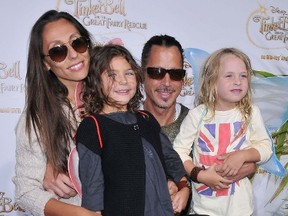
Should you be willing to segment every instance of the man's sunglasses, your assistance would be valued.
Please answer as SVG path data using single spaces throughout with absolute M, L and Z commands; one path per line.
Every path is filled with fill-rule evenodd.
M 50 49 L 49 48 L 48 55 L 44 55 L 44 56 L 48 56 L 55 62 L 60 62 L 64 61 L 67 56 L 68 51 L 67 44 L 69 43 L 74 50 L 79 53 L 83 53 L 86 52 L 89 45 L 87 38 L 83 37 L 80 37 L 68 42 L 61 45 L 56 46 Z
M 158 80 L 163 79 L 167 72 L 169 75 L 171 80 L 177 81 L 181 81 L 185 76 L 186 72 L 184 69 L 169 69 L 159 68 L 151 67 L 147 67 L 146 70 L 149 77 L 153 79 L 157 79 Z

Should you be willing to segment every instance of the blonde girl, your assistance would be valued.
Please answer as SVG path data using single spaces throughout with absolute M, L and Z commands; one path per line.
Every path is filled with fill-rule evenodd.
M 269 159 L 272 153 L 270 140 L 266 130 L 258 107 L 252 104 L 251 89 L 251 80 L 252 72 L 250 60 L 247 55 L 238 49 L 234 48 L 223 48 L 213 53 L 205 62 L 201 76 L 200 90 L 198 98 L 198 106 L 189 112 L 181 125 L 180 132 L 177 136 L 174 143 L 174 147 L 180 156 L 184 164 L 185 169 L 192 181 L 193 211 L 198 214 L 207 214 L 211 216 L 222 216 L 229 215 L 238 216 L 252 215 L 253 209 L 252 192 L 251 183 L 247 177 L 239 181 L 228 180 L 225 176 L 232 178 L 236 175 L 243 164 L 247 162 L 263 163 Z M 193 148 L 193 161 L 188 155 Z

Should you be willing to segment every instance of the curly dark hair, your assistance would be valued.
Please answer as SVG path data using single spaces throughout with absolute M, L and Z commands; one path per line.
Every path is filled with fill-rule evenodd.
M 133 57 L 131 53 L 124 47 L 120 45 L 107 45 L 103 46 L 97 46 L 93 48 L 91 56 L 89 71 L 88 76 L 85 78 L 84 83 L 83 98 L 85 110 L 85 114 L 99 113 L 103 110 L 104 104 L 108 104 L 117 107 L 117 103 L 109 100 L 107 95 L 103 94 L 102 88 L 102 84 L 101 75 L 105 70 L 110 70 L 110 64 L 113 58 L 117 57 L 121 57 L 125 58 L 130 65 L 135 74 L 137 83 L 137 88 L 136 93 L 127 105 L 127 110 L 133 112 L 139 108 L 143 96 L 141 92 L 141 85 L 143 78 L 141 68 Z

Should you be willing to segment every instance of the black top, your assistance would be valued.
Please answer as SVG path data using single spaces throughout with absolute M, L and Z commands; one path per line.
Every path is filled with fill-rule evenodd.
M 80 177 L 82 184 L 82 189 L 83 197 L 82 206 L 94 210 L 101 210 L 101 205 L 95 201 L 101 199 L 101 189 L 101 177 L 99 177 L 99 164 L 102 164 L 102 169 L 105 183 L 104 198 L 104 208 L 103 215 L 146 215 L 148 216 L 173 215 L 172 207 L 167 185 L 167 177 L 177 182 L 186 174 L 181 161 L 178 155 L 173 149 L 171 144 L 166 136 L 162 133 L 159 125 L 155 118 L 149 113 L 143 114 L 135 114 L 128 112 L 120 112 L 107 115 L 94 115 L 99 123 L 100 133 L 97 134 L 95 124 L 92 118 L 87 118 L 81 123 L 77 132 L 77 147 L 79 154 Z M 104 147 L 100 148 L 98 135 L 100 134 Z M 87 152 L 95 156 L 87 157 Z M 166 167 L 166 176 L 163 167 Z M 95 190 L 93 197 L 92 190 Z M 89 158 L 88 162 L 85 158 Z M 85 156 L 81 153 L 84 152 Z

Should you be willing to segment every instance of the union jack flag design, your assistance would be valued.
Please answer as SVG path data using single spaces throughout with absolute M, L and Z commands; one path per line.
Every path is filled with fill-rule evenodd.
M 217 159 L 217 156 L 225 153 L 239 150 L 243 144 L 246 139 L 246 134 L 241 134 L 241 127 L 242 123 L 238 121 L 233 123 L 224 123 L 214 124 L 216 123 L 208 124 L 204 124 L 199 134 L 198 141 L 199 163 L 207 167 L 211 166 L 214 163 L 218 164 L 223 163 Z M 239 182 L 234 182 L 236 183 L 231 184 L 229 189 L 226 189 L 214 191 L 209 187 L 201 183 L 197 189 L 197 192 L 203 195 L 210 196 L 226 196 L 234 194 L 236 185 L 239 186 Z

